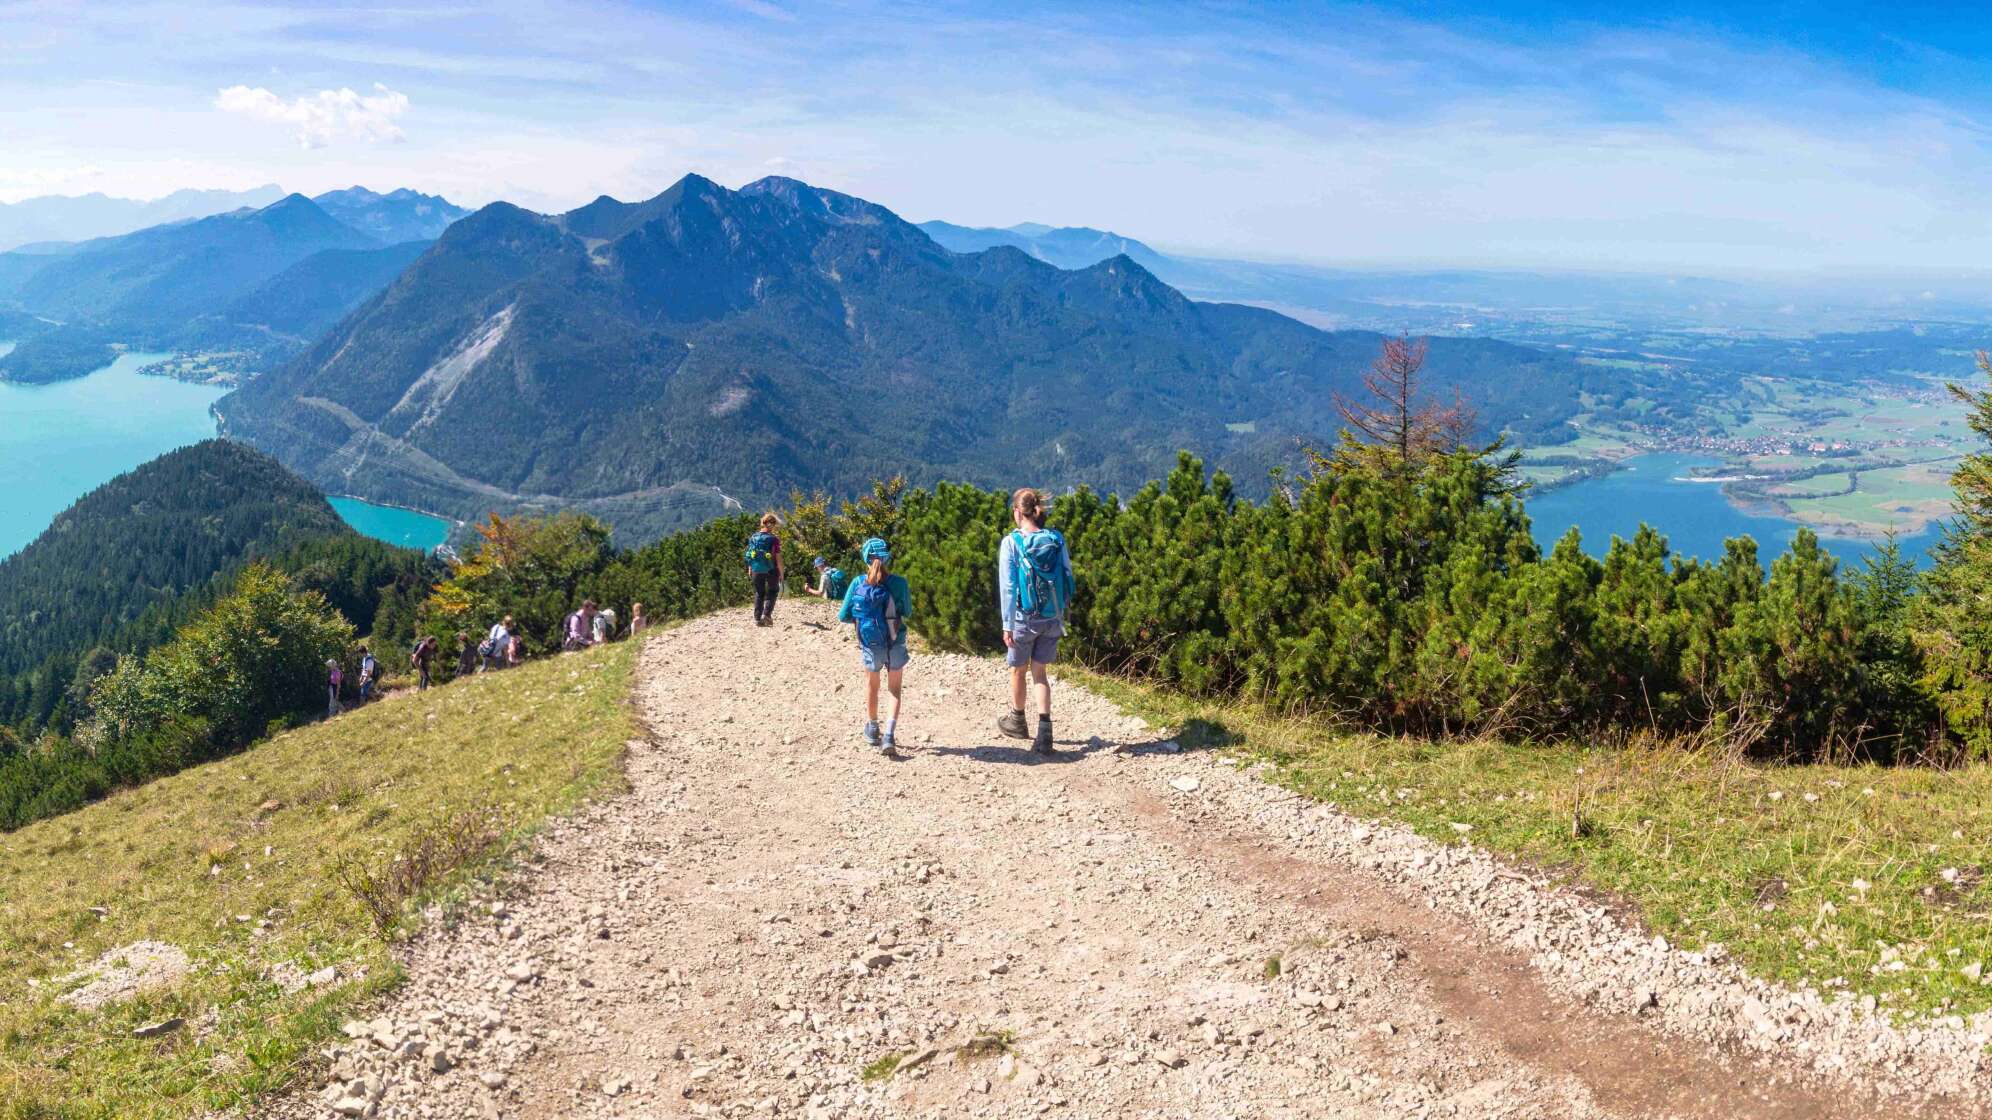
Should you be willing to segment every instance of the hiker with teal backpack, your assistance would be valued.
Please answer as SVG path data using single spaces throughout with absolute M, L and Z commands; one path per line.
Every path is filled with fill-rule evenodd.
M 780 527 L 780 517 L 770 510 L 759 521 L 759 529 L 748 538 L 743 555 L 753 584 L 755 599 L 755 625 L 772 626 L 772 614 L 776 598 L 785 574 L 781 557 L 781 542 L 775 531 Z
M 824 599 L 841 603 L 849 587 L 850 577 L 839 568 L 829 566 L 827 560 L 821 556 L 816 556 L 812 563 L 818 583 L 808 589 L 811 595 L 820 596 Z
M 868 568 L 863 579 L 853 579 L 843 598 L 838 621 L 854 623 L 867 677 L 867 720 L 862 734 L 866 742 L 888 758 L 895 758 L 896 725 L 901 705 L 902 674 L 909 657 L 905 622 L 910 614 L 910 590 L 904 577 L 890 573 L 891 553 L 884 539 L 873 538 L 865 542 L 860 556 Z M 879 688 L 882 671 L 890 697 L 890 711 L 881 731 L 879 719 Z
M 1018 739 L 1032 738 L 1026 723 L 1027 682 L 1035 685 L 1038 721 L 1031 751 L 1040 754 L 1053 754 L 1050 687 L 1046 667 L 1055 660 L 1059 638 L 1063 636 L 1074 581 L 1069 554 L 1061 533 L 1045 527 L 1044 499 L 1035 489 L 1023 488 L 1014 492 L 1012 506 L 1014 530 L 1003 539 L 998 558 L 999 608 L 1011 677 L 1011 709 L 997 721 L 1000 733 Z

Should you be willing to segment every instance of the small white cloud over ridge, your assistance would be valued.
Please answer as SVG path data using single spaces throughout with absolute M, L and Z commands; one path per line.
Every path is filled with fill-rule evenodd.
M 376 82 L 371 94 L 362 95 L 349 88 L 322 91 L 286 101 L 267 88 L 238 85 L 219 90 L 213 105 L 221 111 L 258 120 L 295 126 L 295 139 L 305 148 L 323 148 L 336 139 L 350 137 L 373 142 L 402 140 L 404 134 L 395 121 L 411 106 L 407 96 Z

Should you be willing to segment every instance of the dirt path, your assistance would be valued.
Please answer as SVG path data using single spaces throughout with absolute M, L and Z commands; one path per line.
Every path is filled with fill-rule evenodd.
M 1205 755 L 1176 751 L 1096 697 L 1063 687 L 1057 699 L 1061 758 L 1042 762 L 993 732 L 1004 684 L 999 667 L 967 657 L 915 656 L 900 733 L 907 760 L 887 762 L 859 746 L 862 690 L 851 640 L 820 604 L 784 600 L 776 628 L 754 629 L 743 611 L 702 619 L 656 637 L 644 653 L 640 701 L 652 739 L 630 745 L 631 792 L 551 831 L 515 896 L 410 952 L 410 983 L 336 1055 L 334 1082 L 280 1112 L 404 1117 L 931 1116 L 1228 1117 L 1879 1117 L 1943 1114 L 1795 1084 L 1773 1068 L 1662 1034 L 1631 1011 L 1609 1012 L 1552 993 L 1526 958 L 1374 874 L 1296 843 L 1272 821 L 1295 819 L 1286 796 Z

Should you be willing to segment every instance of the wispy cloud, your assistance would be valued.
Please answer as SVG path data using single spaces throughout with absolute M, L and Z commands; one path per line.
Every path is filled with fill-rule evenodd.
M 296 141 L 304 148 L 322 148 L 341 138 L 354 138 L 371 142 L 404 140 L 404 133 L 395 121 L 409 110 L 409 97 L 376 82 L 372 94 L 362 95 L 349 88 L 329 89 L 286 101 L 267 88 L 236 85 L 219 90 L 213 105 L 223 112 L 293 127 Z
M 653 193 L 690 169 L 733 184 L 777 171 L 873 198 L 914 218 L 1100 225 L 1170 246 L 1331 261 L 1440 261 L 1720 267 L 1992 262 L 1992 108 L 1978 73 L 1992 46 L 1965 16 L 1931 29 L 1924 13 L 1895 20 L 1913 39 L 1877 37 L 1858 20 L 1805 11 L 1803 36 L 1766 23 L 1746 4 L 1722 28 L 1646 17 L 1552 21 L 1521 0 L 1480 0 L 1433 19 L 1431 4 L 1136 4 L 1123 0 L 1016 0 L 999 8 L 964 0 L 502 0 L 410 0 L 370 7 L 240 0 L 133 0 L 115 7 L 43 0 L 23 11 L 1 0 L 0 135 L 8 139 L 0 197 L 36 190 L 30 183 L 148 194 L 183 186 L 417 186 L 473 204 L 502 198 L 543 209 Z

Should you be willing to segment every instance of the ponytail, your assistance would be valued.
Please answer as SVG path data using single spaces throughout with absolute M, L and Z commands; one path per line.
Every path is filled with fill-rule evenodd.
M 1034 488 L 1027 487 L 1016 490 L 1013 494 L 1012 503 L 1013 509 L 1026 520 L 1038 528 L 1043 528 L 1046 519 L 1043 496 Z
M 885 581 L 888 571 L 886 562 L 881 558 L 875 558 L 871 561 L 865 577 L 867 584 L 875 586 L 882 585 Z

